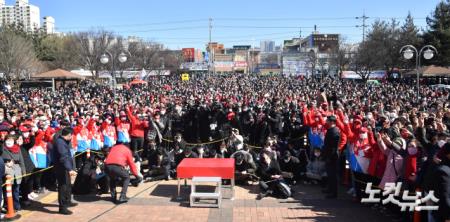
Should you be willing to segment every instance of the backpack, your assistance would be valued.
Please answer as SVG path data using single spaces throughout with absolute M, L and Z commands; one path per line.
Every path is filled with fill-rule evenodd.
M 292 196 L 292 191 L 290 187 L 284 182 L 283 181 L 279 181 L 276 186 L 276 193 L 280 198 L 285 199 L 286 199 Z
M 96 191 L 96 167 L 94 161 L 90 159 L 87 159 L 83 164 L 81 168 L 80 172 L 76 177 L 72 190 L 74 195 L 84 195 L 89 194 Z

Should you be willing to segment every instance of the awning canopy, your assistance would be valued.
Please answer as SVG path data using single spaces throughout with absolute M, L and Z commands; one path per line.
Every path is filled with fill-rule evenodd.
M 32 78 L 39 79 L 85 79 L 85 77 L 78 74 L 73 73 L 62 69 L 57 69 L 38 74 L 33 75 Z
M 130 82 L 130 85 L 145 84 L 147 84 L 147 82 L 143 80 L 139 79 L 134 79 L 134 80 Z
M 421 77 L 450 77 L 450 70 L 449 68 L 431 65 L 432 66 L 424 66 L 420 68 L 419 69 L 419 73 Z M 404 74 L 406 76 L 416 76 L 417 74 L 416 70 L 412 70 Z

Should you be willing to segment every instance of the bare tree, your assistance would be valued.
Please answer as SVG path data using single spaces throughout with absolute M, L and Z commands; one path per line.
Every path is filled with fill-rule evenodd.
M 93 30 L 86 32 L 81 32 L 74 34 L 77 44 L 76 50 L 79 55 L 79 59 L 78 64 L 85 67 L 90 70 L 94 77 L 97 78 L 99 77 L 99 72 L 103 65 L 100 61 L 101 56 L 109 47 L 114 39 L 113 33 L 105 30 L 100 29 L 98 30 Z
M 261 59 L 263 63 L 268 64 L 278 64 L 278 54 L 272 53 L 268 54 L 267 54 Z
M 39 66 L 39 62 L 36 58 L 33 46 L 33 44 L 25 38 L 16 34 L 11 30 L 5 27 L 0 33 L 0 69 L 4 74 L 4 78 L 11 84 L 12 80 L 17 80 L 29 77 L 29 74 L 33 71 L 38 71 Z
M 338 45 L 334 50 L 332 54 L 331 65 L 336 67 L 338 76 L 341 76 L 343 71 L 350 65 L 352 53 L 351 50 L 351 46 L 345 43 L 345 39 L 341 38 L 340 37 Z
M 129 44 L 129 48 L 128 49 L 132 56 L 133 63 L 134 63 L 137 68 L 143 68 L 148 70 L 152 70 L 160 67 L 160 62 L 159 60 L 161 56 L 159 55 L 162 49 L 162 45 L 154 42 L 147 42 L 141 41 L 139 42 L 133 42 Z
M 351 57 L 350 67 L 361 77 L 363 81 L 367 81 L 369 78 L 370 73 L 377 67 L 377 63 L 374 51 L 378 49 L 373 49 L 369 43 L 365 42 L 361 43 L 357 51 L 354 56 Z

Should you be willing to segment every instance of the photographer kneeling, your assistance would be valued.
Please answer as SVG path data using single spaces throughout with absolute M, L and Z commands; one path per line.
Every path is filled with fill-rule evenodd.
M 112 147 L 105 161 L 106 167 L 106 172 L 109 178 L 110 182 L 110 188 L 112 200 L 113 202 L 118 204 L 127 202 L 129 200 L 126 196 L 127 189 L 130 182 L 130 176 L 128 172 L 124 167 L 129 166 L 132 174 L 136 176 L 139 181 L 143 179 L 139 175 L 135 164 L 133 160 L 133 156 L 131 150 L 126 146 L 122 144 L 119 144 Z M 123 182 L 120 199 L 116 201 L 116 183 L 119 178 Z

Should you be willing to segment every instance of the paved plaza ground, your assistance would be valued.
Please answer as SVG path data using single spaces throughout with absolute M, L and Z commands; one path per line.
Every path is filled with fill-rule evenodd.
M 97 196 L 93 195 L 73 197 L 80 204 L 76 207 L 70 209 L 75 213 L 69 217 L 57 214 L 58 209 L 57 200 L 57 193 L 51 191 L 38 202 L 34 202 L 30 210 L 21 210 L 21 222 L 62 222 L 69 221 L 73 222 L 80 221 L 118 222 L 161 221 L 206 222 L 225 222 L 229 221 L 246 222 L 275 222 L 286 221 L 290 222 L 303 221 L 381 221 L 386 222 L 394 219 L 359 203 L 353 202 L 346 193 L 341 194 L 339 198 L 335 200 L 324 199 L 321 188 L 316 185 L 299 185 L 295 187 L 295 195 L 291 198 L 284 200 L 268 197 L 261 200 L 256 200 L 258 190 L 257 186 L 236 186 L 235 200 L 224 199 L 221 208 L 190 208 L 188 200 L 190 187 L 182 187 L 181 191 L 182 201 L 176 199 L 177 184 L 174 180 L 145 183 L 137 187 L 130 187 L 128 195 L 131 199 L 127 204 L 115 205 L 109 201 L 109 195 Z M 223 188 L 225 197 L 230 197 L 231 193 L 228 188 Z

